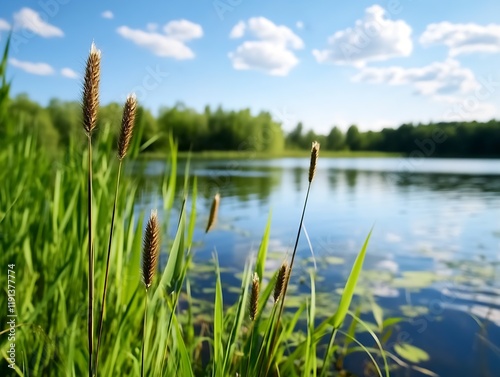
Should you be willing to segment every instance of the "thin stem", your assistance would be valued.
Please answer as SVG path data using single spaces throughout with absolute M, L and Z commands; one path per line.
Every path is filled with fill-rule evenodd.
M 311 182 L 309 182 L 307 191 L 303 208 L 302 212 L 299 226 L 294 247 L 290 264 L 288 274 L 282 295 L 282 299 L 279 312 L 278 321 L 279 321 L 283 311 L 284 303 L 287 290 L 291 276 L 295 257 L 299 241 L 306 209 L 309 195 L 311 186 Z
M 92 148 L 91 136 L 89 132 L 88 137 L 88 229 L 88 284 L 88 336 L 89 358 L 88 364 L 89 368 L 89 377 L 92 377 L 93 373 L 92 367 L 93 347 L 93 320 L 94 298 L 94 254 L 93 245 L 92 222 Z
M 321 372 L 320 377 L 323 377 L 324 376 L 326 371 L 327 371 L 327 362 L 329 358 L 330 351 L 333 346 L 335 339 L 337 331 L 337 330 L 335 327 L 332 331 L 327 349 L 326 350 L 323 362 L 323 364 Z
M 252 328 L 250 334 L 250 346 L 249 350 L 247 363 L 246 372 L 245 376 L 250 376 L 250 363 L 253 345 L 253 337 L 255 325 L 254 321 L 252 324 Z
M 272 340 L 271 351 L 270 356 L 274 355 L 273 354 L 277 335 L 284 307 L 285 298 L 286 296 L 287 290 L 291 276 L 295 257 L 299 241 L 306 209 L 311 186 L 311 182 L 309 182 L 305 199 L 300 221 L 291 260 L 287 277 L 282 293 L 280 306 L 277 319 L 276 326 L 276 330 L 273 335 Z M 272 357 L 270 357 L 268 360 L 267 366 L 265 370 L 265 376 L 270 368 Z
M 171 330 L 172 323 L 174 312 L 176 308 L 177 303 L 177 299 L 175 297 L 171 308 L 171 312 L 169 317 L 169 321 L 167 327 L 167 337 L 165 343 L 165 350 L 164 355 L 162 361 L 162 371 L 163 369 L 164 363 L 167 358 L 168 354 L 168 346 L 169 338 Z
M 100 316 L 99 323 L 99 328 L 97 344 L 95 359 L 95 372 L 97 377 L 98 369 L 99 353 L 102 335 L 103 323 L 103 319 L 105 308 L 109 270 L 111 251 L 112 242 L 114 229 L 115 215 L 116 211 L 117 199 L 119 189 L 121 173 L 122 163 L 121 159 L 118 166 L 117 179 L 115 191 L 114 199 L 109 237 L 106 267 L 104 284 L 102 296 Z
M 146 293 L 145 308 L 144 313 L 143 332 L 143 341 L 142 348 L 141 367 L 141 377 L 144 377 L 144 359 L 146 339 L 147 323 L 147 318 L 148 298 L 148 293 L 146 288 Z

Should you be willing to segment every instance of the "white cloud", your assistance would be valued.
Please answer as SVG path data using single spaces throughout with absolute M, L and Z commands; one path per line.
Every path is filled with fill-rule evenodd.
M 401 85 L 413 85 L 418 94 L 434 96 L 443 96 L 459 94 L 466 94 L 478 89 L 479 85 L 473 73 L 470 69 L 462 67 L 459 62 L 453 59 L 448 59 L 443 62 L 435 62 L 423 67 L 413 68 L 405 68 L 396 66 L 379 68 L 371 67 L 364 67 L 352 79 L 356 82 L 365 82 L 378 84 Z
M 155 31 L 145 31 L 138 29 L 133 29 L 126 26 L 122 26 L 117 29 L 118 34 L 125 38 L 130 40 L 136 44 L 145 48 L 151 51 L 156 55 L 164 57 L 171 57 L 180 60 L 194 58 L 195 54 L 185 43 L 193 39 L 202 37 L 203 33 L 201 26 L 186 20 L 179 20 L 177 21 L 172 21 L 165 25 L 163 29 L 164 33 L 160 33 Z
M 299 61 L 292 50 L 302 49 L 304 46 L 302 39 L 295 34 L 287 27 L 282 25 L 278 26 L 271 21 L 263 17 L 250 18 L 247 22 L 240 21 L 231 31 L 230 37 L 241 36 L 246 32 L 257 40 L 246 41 L 237 47 L 235 51 L 229 53 L 228 55 L 233 64 L 233 68 L 237 70 L 259 70 L 271 75 L 280 76 L 285 76 L 297 65 Z
M 188 41 L 194 39 L 203 37 L 203 31 L 201 26 L 197 24 L 184 19 L 180 20 L 176 20 L 172 21 L 165 25 L 163 29 L 166 34 L 178 40 L 183 41 Z
M 146 26 L 147 30 L 150 31 L 157 31 L 159 26 L 158 25 L 157 23 L 148 23 Z
M 363 66 L 370 61 L 380 61 L 395 57 L 405 57 L 411 54 L 413 47 L 413 43 L 411 38 L 412 30 L 410 26 L 403 20 L 392 20 L 387 17 L 387 11 L 378 5 L 374 5 L 365 10 L 365 14 L 363 19 L 357 20 L 354 27 L 339 31 L 328 38 L 328 47 L 322 50 L 314 49 L 313 54 L 316 59 L 319 63 L 351 64 L 358 66 Z
M 70 68 L 62 68 L 60 74 L 61 72 L 61 75 L 68 78 L 75 79 L 79 78 L 79 76 L 75 71 Z
M 254 69 L 264 71 L 271 75 L 282 76 L 286 76 L 293 67 L 298 64 L 298 60 L 291 51 L 282 46 L 273 44 L 272 42 L 262 41 L 246 41 L 236 49 L 236 51 L 228 54 L 233 63 L 233 67 L 237 70 L 247 70 Z
M 500 52 L 500 25 L 496 24 L 492 24 L 484 26 L 471 23 L 467 24 L 454 24 L 447 22 L 429 24 L 426 29 L 419 39 L 420 43 L 426 46 L 443 44 L 448 47 L 450 56 L 454 57 L 458 55 L 481 52 L 486 53 L 495 53 Z
M 51 75 L 54 73 L 54 69 L 48 64 L 44 63 L 36 63 L 18 60 L 12 57 L 9 61 L 11 65 L 20 69 L 28 73 L 39 75 Z
M 107 10 L 103 12 L 102 11 L 101 15 L 103 18 L 108 19 L 113 19 L 114 17 L 114 15 L 112 11 L 108 10 Z
M 256 17 L 248 20 L 248 30 L 257 38 L 266 41 L 272 42 L 277 45 L 287 46 L 294 49 L 300 49 L 304 47 L 302 39 L 295 34 L 294 34 L 292 30 L 285 26 L 277 26 L 271 21 L 263 17 Z
M 10 25 L 6 20 L 2 19 L 0 19 L 0 31 L 3 30 L 10 30 Z
M 240 21 L 233 27 L 230 33 L 230 38 L 236 39 L 239 38 L 243 37 L 245 32 L 246 26 L 245 22 L 244 21 Z
M 50 24 L 43 20 L 39 14 L 35 11 L 33 9 L 24 7 L 18 12 L 14 14 L 14 29 L 25 29 L 46 38 L 53 37 L 61 37 L 64 35 L 63 31 L 59 28 Z
M 296 28 L 300 30 L 304 28 L 304 23 L 301 21 L 297 21 L 296 24 Z

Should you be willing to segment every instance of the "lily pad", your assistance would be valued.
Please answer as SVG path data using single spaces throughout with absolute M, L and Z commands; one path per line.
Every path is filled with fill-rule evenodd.
M 430 357 L 427 352 L 417 347 L 407 343 L 403 343 L 399 344 L 396 344 L 394 347 L 395 352 L 400 356 L 405 359 L 413 363 L 419 363 L 424 361 L 428 361 Z
M 345 259 L 341 258 L 342 257 L 329 256 L 325 258 L 324 257 L 325 262 L 330 265 L 340 265 L 345 263 Z
M 394 279 L 393 284 L 392 282 L 393 287 L 397 288 L 416 289 L 420 289 L 428 287 L 440 279 L 439 275 L 434 272 L 430 271 L 406 271 L 402 273 L 402 277 Z
M 404 316 L 413 318 L 422 315 L 427 315 L 429 311 L 428 307 L 422 306 L 403 305 L 399 307 L 404 315 Z

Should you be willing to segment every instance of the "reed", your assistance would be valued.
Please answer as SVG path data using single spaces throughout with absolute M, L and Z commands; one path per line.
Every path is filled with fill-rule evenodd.
M 250 363 L 252 356 L 253 344 L 253 340 L 255 329 L 255 322 L 257 318 L 259 307 L 260 280 L 258 274 L 254 272 L 252 280 L 252 284 L 250 297 L 249 310 L 249 317 L 252 322 L 250 326 L 251 326 L 249 333 L 250 342 L 249 349 L 249 353 L 247 359 L 246 371 L 246 375 L 250 375 Z
M 124 158 L 127 153 L 131 140 L 134 127 L 136 114 L 137 110 L 137 100 L 135 94 L 130 94 L 127 98 L 124 106 L 121 126 L 118 143 L 118 158 L 121 162 Z
M 279 300 L 283 293 L 284 287 L 286 283 L 288 276 L 288 265 L 286 261 L 284 261 L 281 266 L 278 272 L 277 278 L 275 284 L 273 297 L 275 304 Z
M 157 215 L 157 210 L 151 212 L 151 214 L 145 230 L 143 245 L 142 264 L 142 280 L 145 287 L 145 304 L 144 315 L 143 336 L 141 364 L 141 376 L 144 376 L 144 367 L 145 347 L 147 339 L 147 319 L 148 297 L 148 290 L 151 286 L 157 267 L 160 245 L 160 241 L 159 237 L 160 231 Z
M 250 307 L 249 305 L 250 318 L 253 322 L 256 319 L 258 311 L 258 306 L 260 287 L 260 283 L 258 275 L 255 272 L 252 281 L 252 286 L 250 298 Z
M 92 205 L 93 196 L 92 189 L 92 132 L 96 126 L 99 103 L 99 93 L 100 73 L 101 53 L 92 42 L 91 49 L 86 64 L 83 87 L 82 109 L 83 111 L 83 126 L 87 136 L 88 142 L 88 180 L 87 184 L 88 190 L 87 202 L 88 206 L 88 350 L 88 370 L 89 377 L 93 376 L 93 354 L 94 332 L 94 262 L 93 236 Z
M 266 367 L 263 374 L 267 376 L 275 349 L 277 346 L 277 338 L 279 333 L 282 314 L 283 314 L 285 299 L 291 276 L 296 254 L 302 228 L 312 182 L 315 174 L 319 153 L 320 144 L 315 141 L 312 144 L 309 170 L 308 175 L 308 185 L 303 207 L 299 225 L 296 237 L 291 259 L 281 292 L 281 300 L 277 314 L 276 321 L 271 338 L 271 350 Z
M 119 161 L 113 205 L 109 235 L 108 244 L 106 266 L 99 321 L 98 332 L 98 337 L 95 358 L 95 370 L 97 375 L 98 371 L 99 353 L 101 343 L 103 327 L 103 323 L 106 301 L 110 263 L 113 237 L 114 231 L 117 201 L 119 191 L 122 167 L 123 160 L 128 150 L 134 127 L 137 107 L 137 101 L 135 95 L 131 94 L 127 98 L 124 106 L 121 127 L 117 146 L 118 152 L 118 159 Z
M 219 206 L 220 200 L 220 195 L 218 192 L 214 197 L 212 203 L 205 233 L 207 233 L 215 227 L 217 220 Z

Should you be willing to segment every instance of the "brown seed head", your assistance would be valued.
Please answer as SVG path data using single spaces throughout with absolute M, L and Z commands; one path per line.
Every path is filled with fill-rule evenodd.
M 250 298 L 250 318 L 253 322 L 254 321 L 257 315 L 258 311 L 258 303 L 260 287 L 260 283 L 258 275 L 254 273 L 252 281 L 252 286 Z
M 143 241 L 143 251 L 142 272 L 143 282 L 147 290 L 150 287 L 156 270 L 158 260 L 160 244 L 159 233 L 159 225 L 156 210 L 152 211 L 148 222 L 146 228 Z
M 314 177 L 319 153 L 320 145 L 318 142 L 314 141 L 312 144 L 311 155 L 309 173 L 309 182 L 311 183 Z
M 288 265 L 286 261 L 284 261 L 279 270 L 276 281 L 274 292 L 274 301 L 277 302 L 282 295 L 286 282 L 288 275 Z
M 130 142 L 132 136 L 136 113 L 137 107 L 137 102 L 135 94 L 130 94 L 127 98 L 124 106 L 122 120 L 121 128 L 118 143 L 118 157 L 121 161 L 125 156 L 127 152 Z
M 218 210 L 220 201 L 220 195 L 218 192 L 214 197 L 212 204 L 208 221 L 206 229 L 206 233 L 211 230 L 215 226 L 217 219 Z
M 99 107 L 99 84 L 101 73 L 101 51 L 97 49 L 93 42 L 90 48 L 90 52 L 85 69 L 85 76 L 83 82 L 83 97 L 82 101 L 83 117 L 83 127 L 87 133 L 87 135 L 90 135 L 95 127 L 97 122 L 97 111 Z

